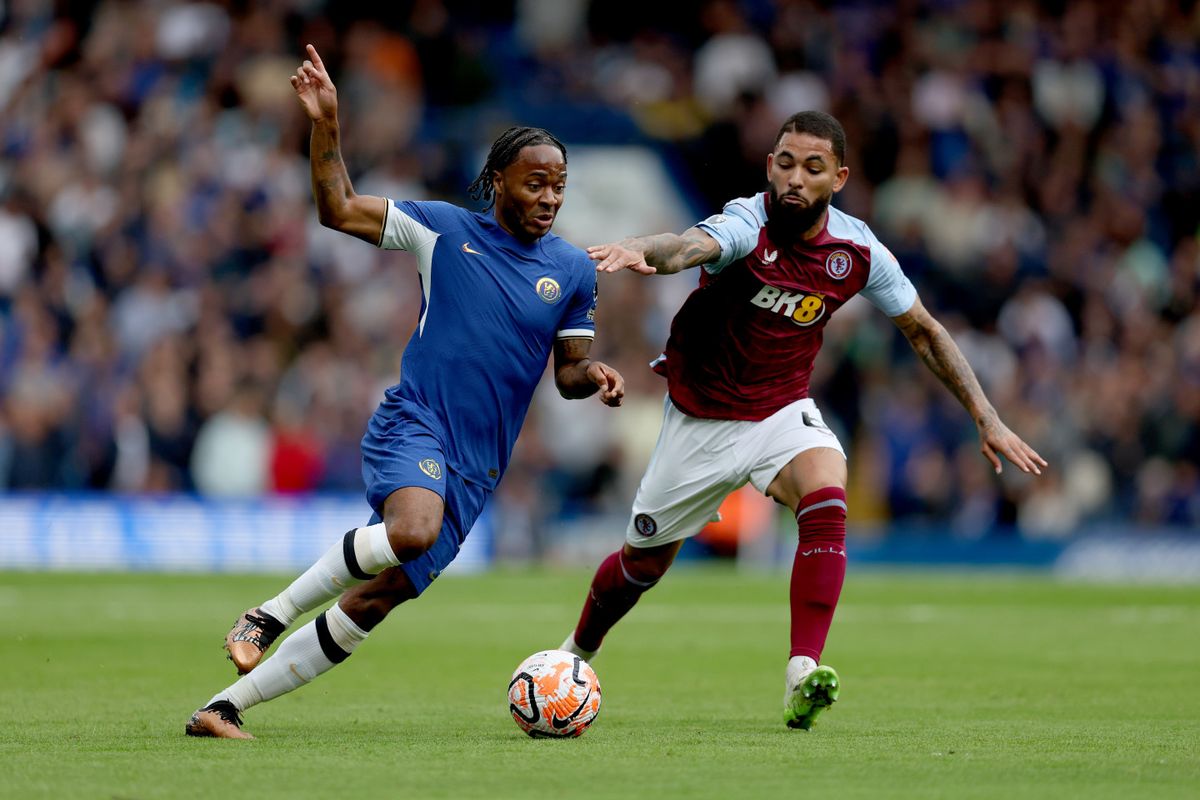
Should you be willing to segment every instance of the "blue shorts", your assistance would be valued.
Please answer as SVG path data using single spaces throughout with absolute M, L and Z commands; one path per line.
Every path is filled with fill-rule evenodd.
M 363 476 L 368 501 L 374 512 L 370 524 L 381 522 L 384 502 L 397 488 L 420 487 L 436 492 L 444 501 L 442 528 L 433 546 L 418 558 L 401 565 L 419 596 L 456 557 L 464 540 L 480 514 L 490 494 L 488 489 L 464 479 L 457 473 L 447 468 L 443 445 L 433 431 L 419 421 L 376 414 L 371 419 L 361 443 Z

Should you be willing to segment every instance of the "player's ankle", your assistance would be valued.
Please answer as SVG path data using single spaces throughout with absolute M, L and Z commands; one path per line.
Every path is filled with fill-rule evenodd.
M 568 636 L 559 649 L 572 653 L 589 662 L 597 655 L 602 645 L 598 644 L 593 648 L 587 648 L 582 646 L 576 641 L 574 631 Z
M 818 664 L 814 658 L 806 655 L 794 655 L 789 660 L 786 669 L 786 681 L 789 686 L 793 686 L 798 683 L 807 675 L 817 668 Z

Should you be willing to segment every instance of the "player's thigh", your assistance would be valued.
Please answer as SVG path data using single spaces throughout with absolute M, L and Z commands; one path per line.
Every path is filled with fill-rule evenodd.
M 744 483 L 747 477 L 733 456 L 733 446 L 750 423 L 690 418 L 668 404 L 664 417 L 663 427 L 653 455 L 636 494 L 625 540 L 630 547 L 640 549 L 659 547 L 695 535 L 713 518 L 725 497 Z
M 753 436 L 743 440 L 742 446 L 753 450 L 750 479 L 755 488 L 794 510 L 801 497 L 817 489 L 833 486 L 844 488 L 846 483 L 846 460 L 843 447 L 837 437 L 825 424 L 819 410 L 810 398 L 792 404 L 757 424 Z
M 441 527 L 447 489 L 447 473 L 443 449 L 439 438 L 419 421 L 405 418 L 386 418 L 377 413 L 371 420 L 361 443 L 362 469 L 368 502 L 386 527 L 391 546 L 404 561 L 425 551 L 435 540 Z
M 437 537 L 428 550 L 399 566 L 408 577 L 416 596 L 422 594 L 442 573 L 458 555 L 465 540 L 481 513 L 491 493 L 480 485 L 466 481 L 452 471 L 447 476 L 447 493 L 445 499 L 445 510 Z

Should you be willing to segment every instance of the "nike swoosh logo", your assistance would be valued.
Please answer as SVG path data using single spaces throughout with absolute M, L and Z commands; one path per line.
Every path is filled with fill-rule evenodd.
M 304 684 L 310 681 L 300 674 L 295 663 L 290 663 L 289 666 L 290 671 Z
M 565 718 L 560 719 L 557 715 L 552 715 L 550 720 L 553 727 L 557 729 L 565 728 L 568 725 L 583 711 L 590 699 L 590 690 L 588 694 L 574 711 L 570 715 Z
M 465 242 L 461 248 L 464 253 L 476 254 L 477 255 L 484 255 L 480 252 L 472 249 L 469 242 Z

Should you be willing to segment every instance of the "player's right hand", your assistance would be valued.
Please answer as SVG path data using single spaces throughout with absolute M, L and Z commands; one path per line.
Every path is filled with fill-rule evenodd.
M 619 243 L 613 243 L 588 247 L 587 252 L 590 258 L 596 262 L 596 272 L 615 272 L 625 269 L 629 269 L 640 274 L 651 275 L 657 272 L 656 268 L 647 264 L 643 253 Z
M 301 104 L 309 118 L 314 121 L 337 119 L 337 96 L 336 89 L 326 70 L 322 61 L 314 46 L 309 43 L 306 47 L 308 57 L 289 80 Z
M 619 372 L 606 364 L 593 360 L 589 365 L 587 371 L 587 377 L 600 388 L 599 396 L 602 403 L 611 407 L 620 407 L 624 396 L 624 381 Z

